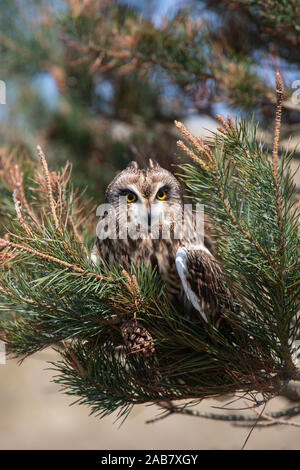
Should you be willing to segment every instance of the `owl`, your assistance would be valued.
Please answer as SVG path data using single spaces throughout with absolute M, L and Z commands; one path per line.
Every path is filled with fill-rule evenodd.
M 216 323 L 221 319 L 222 307 L 231 308 L 231 295 L 224 283 L 222 272 L 215 258 L 210 240 L 206 237 L 201 238 L 195 229 L 193 218 L 189 211 L 183 230 L 181 224 L 184 212 L 184 199 L 181 185 L 172 173 L 162 167 L 153 160 L 149 160 L 148 167 L 142 170 L 136 162 L 131 162 L 124 170 L 117 174 L 107 188 L 97 230 L 97 236 L 93 253 L 93 260 L 97 255 L 98 262 L 102 260 L 109 264 L 116 264 L 125 267 L 132 264 L 136 265 L 141 262 L 157 270 L 165 284 L 168 298 L 181 313 L 206 322 L 210 320 Z

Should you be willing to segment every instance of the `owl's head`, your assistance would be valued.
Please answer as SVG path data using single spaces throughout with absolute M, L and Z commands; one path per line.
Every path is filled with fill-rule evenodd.
M 141 223 L 147 225 L 156 224 L 162 220 L 166 220 L 170 215 L 170 210 L 182 209 L 183 200 L 182 191 L 179 181 L 167 170 L 163 168 L 150 158 L 147 169 L 140 169 L 136 162 L 131 162 L 124 170 L 117 174 L 107 188 L 105 196 L 105 202 L 112 205 L 117 209 L 127 212 L 130 223 L 134 224 Z

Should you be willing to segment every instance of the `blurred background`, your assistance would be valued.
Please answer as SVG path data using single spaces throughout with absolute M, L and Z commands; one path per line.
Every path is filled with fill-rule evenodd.
M 6 94 L 0 99 L 0 146 L 18 155 L 28 155 L 35 161 L 37 144 L 42 146 L 53 169 L 58 168 L 68 160 L 72 162 L 74 186 L 87 187 L 87 196 L 92 196 L 97 204 L 102 202 L 105 189 L 117 170 L 123 169 L 129 160 L 135 159 L 142 163 L 146 158 L 153 157 L 166 167 L 175 171 L 178 157 L 174 119 L 184 122 L 193 134 L 207 136 L 219 126 L 215 114 L 234 117 L 248 113 L 261 125 L 259 135 L 267 147 L 271 145 L 274 121 L 275 71 L 279 70 L 285 87 L 286 99 L 284 103 L 281 143 L 284 149 L 294 147 L 300 139 L 300 8 L 297 0 L 237 0 L 199 1 L 161 0 L 137 1 L 91 0 L 0 0 L 0 79 Z M 13 361 L 0 366 L 0 449 L 76 448 L 121 449 L 234 449 L 242 446 L 249 429 L 233 427 L 229 424 L 177 416 L 151 425 L 144 422 L 155 415 L 154 407 L 137 407 L 120 429 L 112 416 L 101 420 L 88 416 L 88 410 L 80 406 L 68 407 L 72 400 L 58 392 L 56 384 L 51 383 L 51 370 L 46 370 L 47 362 L 55 359 L 54 351 L 46 350 L 26 360 L 20 367 Z M 246 448 L 300 449 L 299 432 L 296 427 L 255 430 Z M 273 400 L 268 410 L 287 404 L 283 399 Z M 210 410 L 213 405 L 222 406 L 219 402 L 207 401 L 200 408 Z M 300 154 L 296 151 L 294 165 L 296 172 Z M 294 177 L 300 189 L 299 171 Z

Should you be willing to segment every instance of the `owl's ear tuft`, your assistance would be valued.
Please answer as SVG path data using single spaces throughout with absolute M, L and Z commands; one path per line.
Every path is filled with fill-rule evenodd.
M 133 161 L 129 162 L 129 163 L 126 168 L 126 170 L 138 170 L 139 168 L 138 163 L 136 161 Z
M 149 158 L 149 162 L 148 164 L 150 169 L 160 168 L 160 166 L 156 160 Z

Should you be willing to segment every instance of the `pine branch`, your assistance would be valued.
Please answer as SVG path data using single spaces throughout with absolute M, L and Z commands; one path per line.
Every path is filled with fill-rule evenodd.
M 276 107 L 275 128 L 273 144 L 272 159 L 272 168 L 274 180 L 274 189 L 277 203 L 278 223 L 281 236 L 280 251 L 284 256 L 284 235 L 282 223 L 282 213 L 281 200 L 279 191 L 278 172 L 278 148 L 280 132 L 281 120 L 282 107 L 283 95 L 283 87 L 279 71 L 276 74 L 276 86 L 277 100 Z
M 4 239 L 0 239 L 0 248 L 5 247 L 34 255 L 34 257 L 43 259 L 43 260 L 56 263 L 71 270 L 72 271 L 94 277 L 97 279 L 112 281 L 112 279 L 108 277 L 98 274 L 92 272 L 88 272 L 82 268 L 74 264 L 69 263 L 63 260 L 50 255 L 46 253 L 43 253 L 39 251 L 24 245 L 12 242 Z M 10 234 L 12 236 L 14 235 Z
M 176 124 L 188 143 L 178 145 L 193 162 L 182 165 L 185 182 L 195 201 L 204 203 L 220 263 L 227 283 L 235 295 L 236 311 L 223 310 L 223 321 L 217 326 L 193 321 L 167 301 L 159 273 L 143 265 L 114 267 L 106 265 L 96 266 L 86 257 L 89 251 L 84 232 L 78 222 L 88 210 L 71 186 L 71 170 L 68 165 L 60 172 L 50 172 L 43 152 L 39 149 L 41 170 L 36 169 L 31 194 L 25 205 L 22 191 L 17 191 L 14 181 L 22 170 L 7 171 L 4 180 L 15 216 L 8 221 L 7 233 L 1 237 L 0 328 L 9 353 L 21 359 L 48 346 L 59 347 L 60 360 L 52 365 L 57 374 L 55 379 L 67 394 L 75 396 L 79 403 L 89 406 L 94 414 L 101 416 L 114 412 L 125 418 L 133 405 L 141 403 L 161 403 L 179 400 L 186 400 L 185 415 L 193 401 L 238 392 L 249 396 L 258 404 L 258 395 L 262 394 L 265 401 L 282 393 L 291 381 L 297 379 L 298 373 L 293 361 L 295 341 L 299 334 L 299 285 L 298 242 L 299 214 L 294 205 L 295 190 L 289 168 L 292 153 L 284 156 L 276 171 L 282 211 L 282 232 L 278 222 L 278 203 L 274 188 L 274 175 L 272 162 L 258 143 L 251 123 L 226 121 L 219 117 L 223 130 L 209 146 L 193 136 L 180 124 Z M 279 248 L 284 235 L 285 257 L 281 256 Z M 142 346 L 137 347 L 137 338 Z
M 166 412 L 159 420 L 174 414 L 178 414 L 193 417 L 219 421 L 227 421 L 237 426 L 241 426 L 243 422 L 247 427 L 252 425 L 256 422 L 260 425 L 274 425 L 278 424 L 293 425 L 299 426 L 300 423 L 295 424 L 288 419 L 292 417 L 300 415 L 300 406 L 296 406 L 275 412 L 264 413 L 259 415 L 258 422 L 257 417 L 234 413 L 228 414 L 224 414 L 208 412 L 203 412 L 182 407 L 176 407 L 173 403 L 167 404 L 160 403 L 158 406 Z M 154 423 L 157 419 L 147 421 L 147 423 Z M 259 412 L 256 412 L 257 415 Z M 287 419 L 280 419 L 285 418 Z

